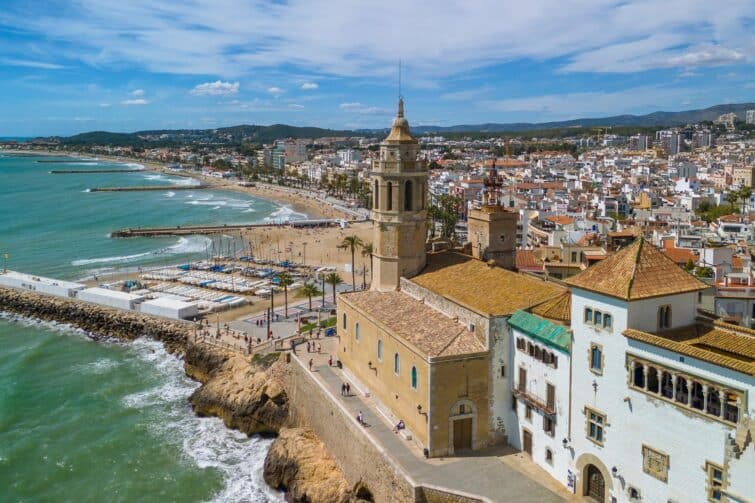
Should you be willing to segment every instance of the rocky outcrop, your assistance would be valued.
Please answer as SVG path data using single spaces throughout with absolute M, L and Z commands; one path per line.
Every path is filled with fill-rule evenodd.
M 227 427 L 237 429 L 245 433 L 269 435 L 275 434 L 288 421 L 288 398 L 279 375 L 285 364 L 276 362 L 268 366 L 263 362 L 254 363 L 244 356 L 205 346 L 192 346 L 186 353 L 185 363 L 186 373 L 204 384 L 194 392 L 189 399 L 195 412 L 201 416 L 215 416 L 221 418 Z
M 311 430 L 300 428 L 283 428 L 271 446 L 264 464 L 264 479 L 272 487 L 287 491 L 290 499 L 295 502 L 320 503 L 334 503 L 356 501 L 355 491 L 350 489 L 342 472 L 323 444 Z
M 70 324 L 88 332 L 92 338 L 113 337 L 121 339 L 130 340 L 143 336 L 147 336 L 162 342 L 170 353 L 183 353 L 187 340 L 192 329 L 189 324 L 145 315 L 137 312 L 125 311 L 75 300 L 43 295 L 0 287 L 0 310 L 32 318 Z

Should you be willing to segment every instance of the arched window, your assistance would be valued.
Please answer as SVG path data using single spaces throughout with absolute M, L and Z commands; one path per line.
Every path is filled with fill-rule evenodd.
M 658 312 L 658 329 L 660 330 L 667 329 L 671 328 L 671 306 L 666 305 L 659 307 Z
M 379 183 L 377 179 L 374 182 L 373 199 L 374 203 L 374 209 L 379 209 Z
M 356 322 L 355 325 L 355 339 L 358 343 L 360 339 L 360 326 L 359 322 Z
M 706 409 L 708 413 L 718 417 L 720 416 L 721 408 L 721 404 L 719 394 L 719 390 L 709 385 L 708 394 L 708 401 Z
M 418 385 L 418 381 L 417 370 L 415 366 L 413 366 L 411 370 L 411 384 L 412 388 L 416 390 Z
M 383 345 L 382 340 L 379 339 L 377 342 L 377 357 L 378 361 L 382 361 L 383 357 Z
M 644 366 L 640 363 L 636 362 L 634 366 L 634 371 L 633 382 L 636 387 L 643 388 L 645 387 L 644 370 Z
M 683 377 L 677 375 L 676 384 L 676 389 L 675 400 L 680 403 L 687 404 L 689 391 L 687 380 Z
M 342 318 L 342 326 L 344 330 L 347 328 L 347 317 L 346 313 L 343 313 Z
M 658 372 L 654 367 L 649 367 L 648 372 L 647 383 L 647 387 L 648 391 L 656 393 L 659 391 L 659 379 Z
M 394 353 L 394 373 L 398 375 L 400 372 L 400 358 L 398 353 Z
M 673 398 L 674 394 L 673 387 L 673 378 L 669 372 L 664 371 L 662 374 L 661 387 L 661 395 L 667 398 Z
M 387 185 L 387 189 L 386 193 L 387 199 L 386 209 L 389 211 L 393 210 L 392 209 L 393 195 L 393 187 L 392 182 L 388 182 Z
M 413 201 L 412 199 L 413 195 L 413 185 L 411 180 L 405 181 L 404 190 L 404 211 L 412 211 Z

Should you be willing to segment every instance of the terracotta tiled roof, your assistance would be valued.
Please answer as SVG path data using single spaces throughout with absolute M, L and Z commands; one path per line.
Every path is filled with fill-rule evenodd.
M 427 266 L 421 273 L 410 280 L 418 285 L 445 297 L 484 316 L 494 316 L 509 315 L 518 309 L 525 309 L 562 293 L 564 289 L 556 284 L 494 266 L 455 252 L 428 253 Z
M 539 271 L 543 271 L 543 264 L 536 259 L 535 255 L 534 250 L 516 250 L 516 256 L 515 261 L 517 269 L 522 270 Z
M 641 238 L 625 248 L 590 267 L 585 271 L 564 281 L 571 286 L 626 300 L 635 300 L 653 297 L 691 292 L 706 289 L 707 285 L 683 270 L 650 243 Z
M 571 291 L 565 291 L 565 292 L 536 306 L 531 309 L 532 313 L 536 314 L 544 318 L 563 322 L 570 323 L 571 307 Z
M 668 333 L 664 332 L 656 335 L 632 329 L 626 329 L 623 333 L 627 338 L 643 342 L 746 374 L 755 376 L 755 337 L 747 331 L 741 330 L 731 325 L 718 323 L 713 327 L 701 324 L 675 330 Z
M 546 220 L 550 221 L 556 224 L 564 225 L 568 225 L 569 224 L 574 223 L 575 220 L 573 218 L 566 216 L 555 215 L 547 217 L 546 216 Z
M 685 264 L 691 259 L 693 262 L 697 261 L 698 257 L 694 250 L 687 249 L 681 248 L 670 248 L 664 248 L 663 253 L 677 264 Z
M 428 357 L 447 356 L 481 352 L 485 351 L 485 347 L 465 326 L 410 296 L 401 292 L 380 292 L 368 290 L 360 292 L 344 293 L 339 296 L 339 301 L 350 305 L 394 335 L 415 347 L 419 352 Z

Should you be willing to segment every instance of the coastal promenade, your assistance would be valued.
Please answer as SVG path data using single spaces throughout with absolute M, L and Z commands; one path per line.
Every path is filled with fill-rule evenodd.
M 347 421 L 353 423 L 358 434 L 364 435 L 375 448 L 414 489 L 425 494 L 429 492 L 446 497 L 445 501 L 509 502 L 513 501 L 546 503 L 568 501 L 577 501 L 575 497 L 565 490 L 552 478 L 523 454 L 509 447 L 492 447 L 466 456 L 426 459 L 419 448 L 412 441 L 404 439 L 393 431 L 394 418 L 372 397 L 366 396 L 364 387 L 355 381 L 348 373 L 329 364 L 328 358 L 338 352 L 338 337 L 319 338 L 322 348 L 320 353 L 309 353 L 299 344 L 293 354 L 293 364 L 300 366 L 322 391 L 324 396 L 332 403 L 332 410 L 343 415 Z M 352 393 L 348 396 L 341 395 L 341 385 L 346 382 L 351 384 Z M 360 426 L 355 418 L 361 410 L 366 426 Z M 339 454 L 329 445 L 329 450 L 339 459 Z M 308 365 L 311 359 L 312 363 L 311 372 Z

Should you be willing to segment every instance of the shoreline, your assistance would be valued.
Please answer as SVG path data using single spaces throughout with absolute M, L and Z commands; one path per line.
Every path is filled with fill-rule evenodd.
M 317 219 L 322 218 L 340 218 L 348 220 L 353 220 L 354 216 L 342 211 L 331 204 L 322 202 L 315 197 L 313 192 L 302 189 L 289 189 L 265 183 L 255 182 L 255 187 L 243 187 L 234 182 L 217 178 L 204 176 L 200 173 L 185 171 L 178 172 L 168 169 L 166 164 L 156 161 L 144 160 L 135 158 L 106 155 L 95 155 L 78 152 L 60 152 L 44 150 L 28 150 L 6 149 L 0 151 L 2 153 L 31 156 L 50 156 L 80 158 L 84 157 L 93 158 L 115 163 L 126 164 L 138 164 L 143 166 L 144 170 L 165 175 L 192 178 L 208 186 L 208 189 L 241 193 L 269 201 L 284 206 L 290 206 L 292 210 L 304 214 L 309 218 Z

